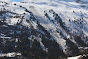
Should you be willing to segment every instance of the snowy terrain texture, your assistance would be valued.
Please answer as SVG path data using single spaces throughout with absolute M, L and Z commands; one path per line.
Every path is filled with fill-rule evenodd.
M 70 56 L 73 56 L 87 54 L 88 50 L 88 4 L 88 0 L 48 0 L 50 1 L 45 0 L 41 1 L 42 0 L 28 0 L 30 1 L 25 0 L 21 2 L 4 2 L 0 1 L 0 52 L 3 53 L 18 52 L 22 54 L 22 58 L 31 59 L 31 58 L 36 59 L 34 58 L 47 59 L 62 59 L 66 58 Z

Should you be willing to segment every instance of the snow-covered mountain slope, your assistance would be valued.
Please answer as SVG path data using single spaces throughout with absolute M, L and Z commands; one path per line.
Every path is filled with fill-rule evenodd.
M 63 1 L 53 2 L 42 2 L 39 1 L 35 2 L 0 2 L 0 40 L 0 52 L 6 53 L 9 52 L 19 52 L 23 55 L 21 56 L 26 58 L 26 59 L 34 57 L 32 58 L 36 59 L 34 58 L 47 59 L 55 59 L 60 58 L 58 59 L 63 59 L 69 56 L 73 56 L 81 54 L 88 54 L 84 52 L 88 52 L 88 5 L 86 4 L 81 4 L 74 2 L 67 2 Z
M 24 0 L 22 1 L 29 2 L 52 2 L 50 1 L 55 2 L 61 1 L 70 2 L 87 2 L 88 4 L 88 0 Z

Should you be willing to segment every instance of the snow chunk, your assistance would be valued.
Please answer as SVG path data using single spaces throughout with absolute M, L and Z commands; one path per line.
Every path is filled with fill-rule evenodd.
M 83 57 L 80 55 L 79 56 L 71 57 L 66 58 L 68 59 L 81 59 Z

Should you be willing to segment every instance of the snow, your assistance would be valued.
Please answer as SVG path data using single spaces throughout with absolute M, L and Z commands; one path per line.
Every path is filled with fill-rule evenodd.
M 25 0 L 23 1 L 35 2 L 45 2 L 56 1 L 65 1 L 70 2 L 75 1 L 77 0 Z
M 12 23 L 9 23 L 9 25 L 13 25 L 17 24 L 18 20 L 17 18 L 12 18 L 8 20 Z
M 11 53 L 0 53 L 0 57 L 10 57 L 21 56 L 21 53 L 17 53 L 13 52 Z
M 4 34 L 0 34 L 0 38 L 9 39 L 11 39 L 11 37 L 6 37 Z
M 1 1 L 5 1 L 3 2 L 8 1 L 12 1 L 10 0 L 0 0 Z
M 81 59 L 82 58 L 81 54 L 80 56 L 70 57 L 66 58 L 69 59 Z

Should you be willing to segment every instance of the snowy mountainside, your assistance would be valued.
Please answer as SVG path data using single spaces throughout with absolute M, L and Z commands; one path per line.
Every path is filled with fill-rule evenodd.
M 87 2 L 88 4 L 88 0 L 23 0 L 25 2 L 27 1 L 32 2 L 56 2 L 60 1 L 71 2 Z
M 57 2 L 0 2 L 0 40 L 0 52 L 6 53 L 9 52 L 20 52 L 22 55 L 22 57 L 27 59 L 29 58 L 48 59 L 63 59 L 69 56 L 75 56 L 81 54 L 85 54 L 85 52 L 88 52 L 88 5 L 76 3 L 77 2 L 71 2 L 59 1 Z

